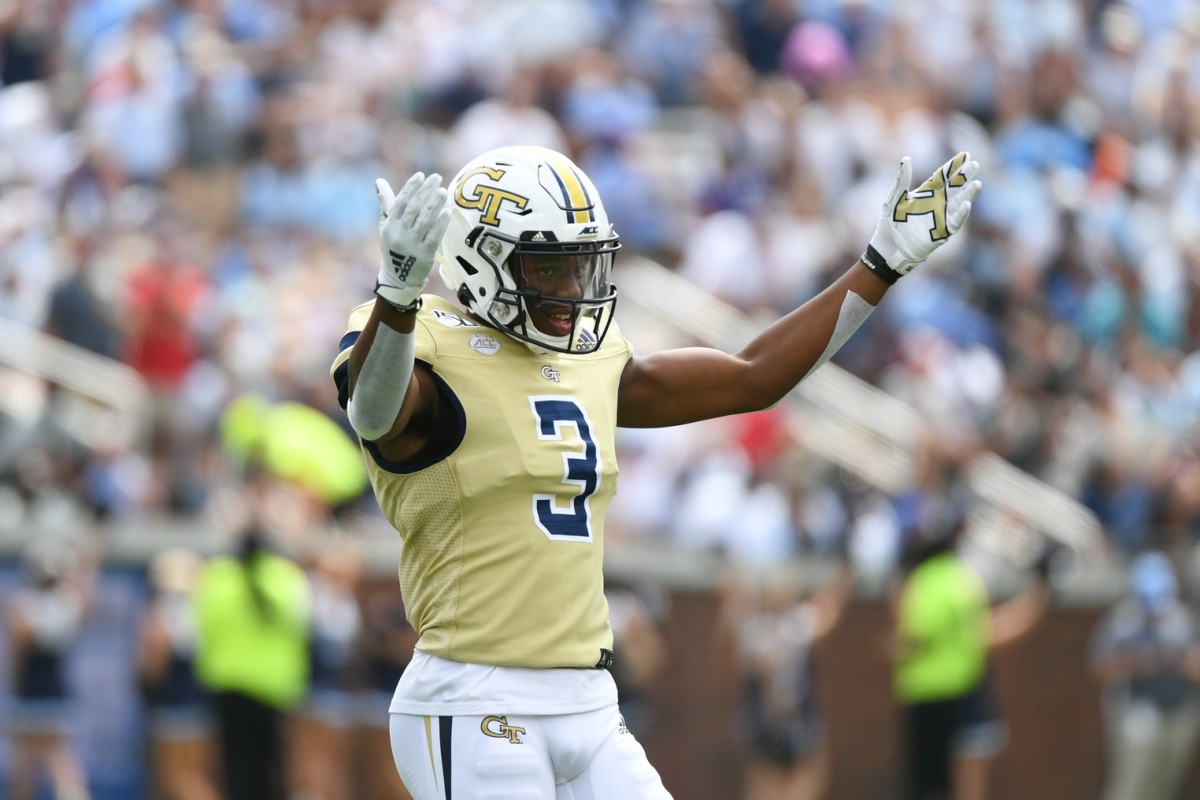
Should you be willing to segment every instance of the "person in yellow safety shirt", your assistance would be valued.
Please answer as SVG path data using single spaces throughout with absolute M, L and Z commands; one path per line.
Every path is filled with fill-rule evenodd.
M 992 609 L 984 581 L 955 551 L 966 518 L 938 502 L 937 511 L 922 514 L 910 548 L 911 568 L 898 593 L 893 689 L 903 711 L 904 773 L 904 800 L 983 800 L 987 795 L 988 767 L 1006 745 L 1007 730 L 995 707 L 989 679 L 988 662 L 990 650 L 1023 636 L 1042 618 L 1049 604 L 1048 558 L 1037 562 L 1036 577 L 1020 594 Z
M 308 683 L 308 636 L 311 601 L 308 580 L 302 569 L 289 559 L 268 551 L 265 534 L 255 527 L 243 534 L 237 555 L 213 558 L 205 567 L 195 588 L 194 605 L 198 626 L 197 675 L 213 698 L 225 796 L 228 800 L 282 800 L 286 797 L 283 731 L 285 714 L 303 697 Z
M 896 663 L 895 686 L 900 698 L 914 702 L 938 700 L 963 694 L 978 683 L 985 672 L 989 621 L 989 604 L 987 592 L 982 580 L 949 549 L 926 558 L 913 570 L 906 583 L 900 607 L 900 641 L 903 657 Z

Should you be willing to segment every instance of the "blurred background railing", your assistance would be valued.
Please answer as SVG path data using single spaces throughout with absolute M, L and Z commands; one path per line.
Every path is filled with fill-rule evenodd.
M 924 420 L 916 409 L 830 363 L 798 385 L 785 401 L 785 424 L 797 443 L 819 457 L 858 476 L 881 491 L 893 495 L 913 490 L 925 468 L 924 426 L 938 422 Z M 1103 529 L 1095 514 L 1073 498 L 989 452 L 981 452 L 964 465 L 968 484 L 981 502 L 972 507 L 970 535 L 975 544 L 1015 566 L 1028 567 L 1040 554 L 1046 539 L 1065 548 L 1078 559 L 1073 568 L 1093 573 L 1105 571 L 1111 552 L 1105 545 Z M 671 271 L 644 257 L 624 260 L 620 275 L 621 302 L 643 316 L 671 325 L 680 336 L 678 343 L 692 342 L 735 353 L 765 328 L 738 310 Z
M 42 419 L 43 408 L 48 404 L 54 407 L 54 420 L 78 444 L 91 450 L 144 446 L 151 420 L 151 392 L 139 373 L 122 362 L 105 357 L 23 324 L 0 317 L 0 401 L 7 420 L 1 428 L 8 443 L 0 446 L 0 463 L 9 461 L 20 446 L 20 437 L 31 434 Z

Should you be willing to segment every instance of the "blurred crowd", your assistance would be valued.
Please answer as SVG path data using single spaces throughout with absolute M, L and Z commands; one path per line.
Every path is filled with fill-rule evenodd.
M 376 266 L 374 178 L 437 170 L 448 175 L 481 150 L 517 141 L 567 151 L 597 183 L 628 253 L 649 256 L 755 318 L 783 314 L 811 296 L 861 254 L 901 155 L 922 175 L 957 150 L 969 150 L 984 168 L 985 189 L 966 232 L 898 286 L 836 362 L 915 407 L 929 421 L 922 489 L 943 493 L 972 455 L 989 449 L 1091 508 L 1118 552 L 1189 545 L 1200 520 L 1200 100 L 1200 2 L 1176 0 L 509 0 L 10 0 L 0 4 L 0 318 L 43 331 L 136 369 L 154 396 L 143 436 L 74 435 L 63 425 L 62 396 L 51 389 L 4 393 L 0 439 L 0 502 L 8 519 L 50 520 L 81 511 L 118 519 L 146 513 L 203 514 L 273 445 L 252 437 L 270 410 L 302 404 L 345 428 L 327 372 L 350 308 L 368 298 Z M 767 413 L 666 432 L 623 432 L 625 480 L 613 511 L 617 536 L 651 535 L 763 562 L 807 550 L 836 551 L 857 533 L 898 540 L 905 509 L 851 474 L 802 456 L 777 413 Z M 299 486 L 317 510 L 372 512 L 362 476 Z M 310 420 L 279 435 L 303 452 Z M 627 331 L 644 350 L 660 333 Z M 289 449 L 274 464 L 298 463 Z

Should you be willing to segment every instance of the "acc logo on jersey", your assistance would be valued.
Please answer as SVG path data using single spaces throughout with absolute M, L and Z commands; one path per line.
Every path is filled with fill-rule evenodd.
M 486 735 L 493 738 L 505 738 L 512 744 L 523 744 L 519 736 L 527 733 L 524 727 L 513 726 L 508 724 L 506 716 L 493 716 L 484 717 L 481 724 L 481 731 Z
M 551 380 L 555 382 L 559 382 L 560 372 L 552 367 L 552 366 L 548 364 L 541 367 L 541 376 L 547 380 Z
M 433 310 L 432 313 L 437 322 L 449 328 L 479 327 L 478 324 L 451 313 L 439 310 Z
M 525 212 L 530 202 L 527 197 L 473 180 L 481 176 L 497 182 L 506 174 L 502 169 L 484 166 L 471 171 L 464 175 L 456 188 L 454 200 L 460 207 L 480 211 L 480 222 L 488 225 L 499 226 L 500 222 L 498 215 L 505 201 L 515 205 L 518 212 Z
M 500 342 L 493 337 L 485 334 L 477 334 L 472 336 L 469 342 L 470 347 L 480 353 L 486 355 L 492 355 L 498 352 L 501 346 Z

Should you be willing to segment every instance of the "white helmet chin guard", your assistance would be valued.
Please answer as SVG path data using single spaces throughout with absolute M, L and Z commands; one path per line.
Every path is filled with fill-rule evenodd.
M 470 161 L 455 177 L 448 188 L 451 218 L 438 252 L 440 275 L 448 288 L 468 310 L 539 351 L 585 354 L 598 350 L 610 325 L 616 301 L 616 290 L 609 281 L 614 256 L 620 245 L 593 183 L 569 158 L 553 150 L 532 146 L 512 146 L 492 150 Z M 524 277 L 523 260 L 530 257 L 548 257 L 569 265 L 578 296 L 550 296 L 530 287 Z M 562 330 L 546 333 L 531 321 L 529 310 L 545 304 L 557 313 Z

